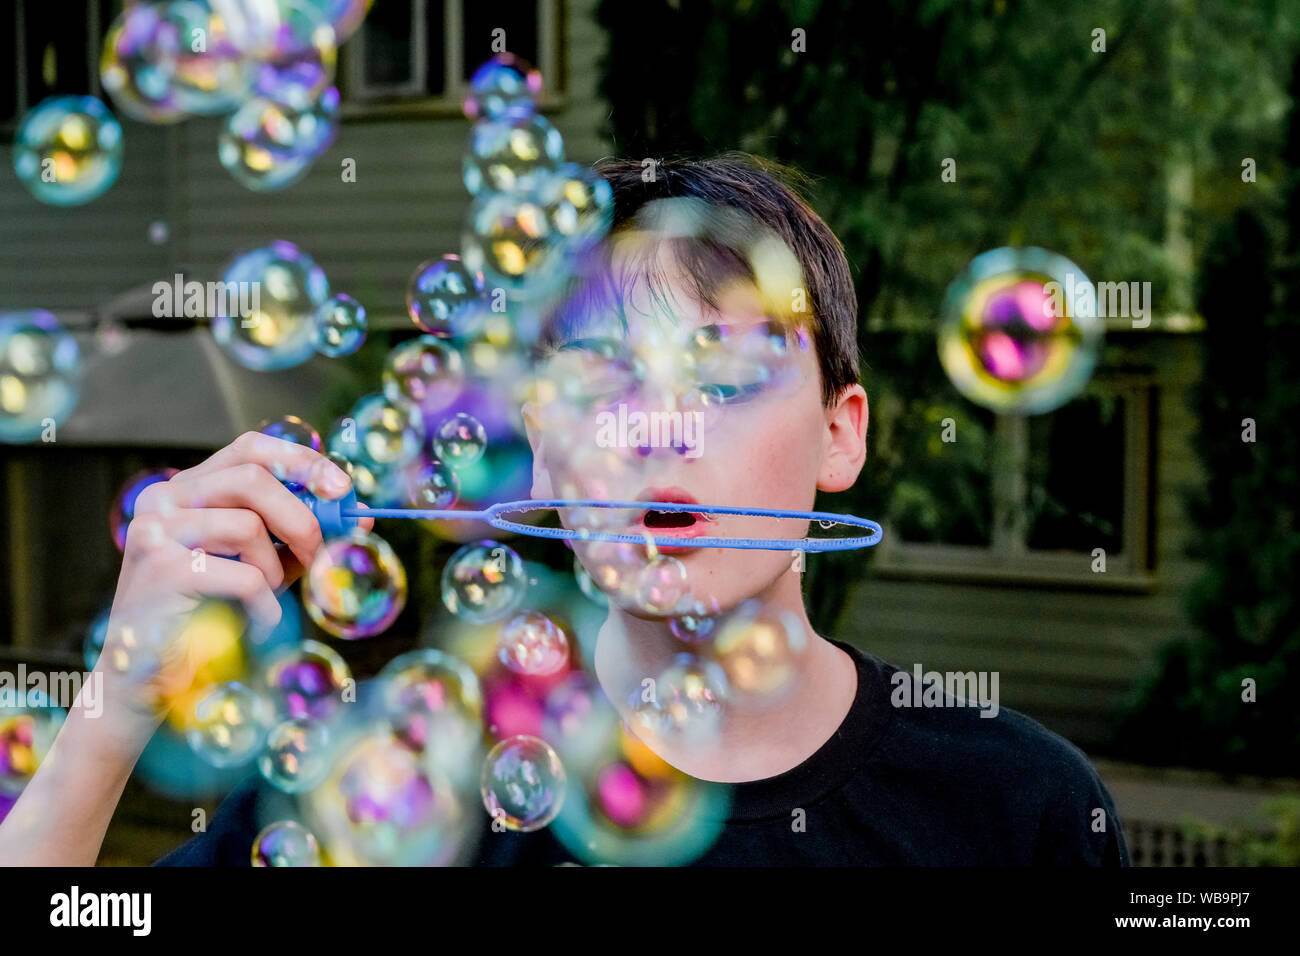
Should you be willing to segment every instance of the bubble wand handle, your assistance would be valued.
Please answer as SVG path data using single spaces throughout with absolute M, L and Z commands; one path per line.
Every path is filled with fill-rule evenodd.
M 572 541 L 644 544 L 652 541 L 656 547 L 684 547 L 747 550 L 800 551 L 812 553 L 851 550 L 874 546 L 882 538 L 882 529 L 877 522 L 854 516 L 826 512 L 702 505 L 672 502 L 547 499 L 531 499 L 498 503 L 479 511 L 444 509 L 362 509 L 357 506 L 354 492 L 333 501 L 319 500 L 313 508 L 326 537 L 346 532 L 360 517 L 438 520 L 467 520 L 484 522 L 496 529 L 528 536 Z M 510 520 L 506 515 L 564 508 L 624 509 L 642 512 L 647 510 L 764 517 L 825 522 L 865 529 L 867 534 L 855 537 L 782 539 L 704 536 L 692 538 L 540 527 Z

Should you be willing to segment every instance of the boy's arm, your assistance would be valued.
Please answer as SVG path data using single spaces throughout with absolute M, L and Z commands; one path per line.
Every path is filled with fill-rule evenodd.
M 0 827 L 0 865 L 94 865 L 115 808 L 136 761 L 164 716 L 169 702 L 190 688 L 203 660 L 181 633 L 190 612 L 206 597 L 240 600 L 251 617 L 264 626 L 273 626 L 281 615 L 276 593 L 289 585 L 310 562 L 321 542 L 320 528 L 309 508 L 280 481 L 295 481 L 323 498 L 339 498 L 351 485 L 345 472 L 314 450 L 257 433 L 247 433 L 196 466 L 142 491 L 130 525 L 105 645 L 95 673 L 103 675 L 103 712 L 94 714 L 74 705 L 51 748 Z M 197 567 L 191 561 L 192 549 L 202 549 L 208 559 Z M 133 636 L 129 652 L 115 643 L 128 632 Z M 358 525 L 369 530 L 373 519 L 363 518 Z M 272 535 L 286 546 L 276 549 Z
M 0 827 L 0 866 L 94 866 L 107 829 L 132 769 L 159 722 L 154 716 L 122 706 L 109 696 L 99 717 L 88 716 L 80 707 L 74 707 L 46 757 Z

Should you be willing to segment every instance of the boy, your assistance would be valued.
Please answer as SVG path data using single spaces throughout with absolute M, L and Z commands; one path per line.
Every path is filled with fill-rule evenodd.
M 796 679 L 778 707 L 734 713 L 703 741 L 648 733 L 641 739 L 666 762 L 693 778 L 730 785 L 730 809 L 721 832 L 697 862 L 707 865 L 1128 865 L 1128 855 L 1111 799 L 1084 756 L 1069 743 L 1018 713 L 1003 708 L 990 719 L 971 707 L 895 707 L 898 669 L 850 646 L 819 637 L 810 626 L 789 552 L 672 548 L 695 592 L 724 611 L 751 599 L 793 621 L 802 650 Z M 660 200 L 684 199 L 746 217 L 774 233 L 797 261 L 811 319 L 810 342 L 792 333 L 781 356 L 780 401 L 749 401 L 773 383 L 765 372 L 754 381 L 695 382 L 722 407 L 723 423 L 706 431 L 702 449 L 637 447 L 645 465 L 610 476 L 573 457 L 574 436 L 534 403 L 524 409 L 534 456 L 533 497 L 627 499 L 810 510 L 817 490 L 840 491 L 852 486 L 865 462 L 868 404 L 858 373 L 855 294 L 844 250 L 827 226 L 771 168 L 736 154 L 708 161 L 661 164 L 647 183 L 640 163 L 606 162 L 597 167 L 614 189 L 614 237 L 643 230 Z M 146 492 L 130 531 L 114 613 L 140 594 L 172 593 L 177 611 L 193 605 L 194 583 L 175 577 L 192 547 L 243 557 L 223 564 L 203 592 L 241 598 L 255 617 L 276 620 L 275 591 L 298 575 L 321 541 L 313 518 L 267 469 L 285 455 L 246 435 L 202 464 Z M 609 349 L 664 354 L 664 342 L 738 340 L 764 331 L 770 312 L 748 269 L 722 243 L 684 241 L 614 244 L 604 284 L 558 310 L 541 343 L 548 352 L 610 356 Z M 94 726 L 74 715 L 0 832 L 0 862 L 92 864 L 124 781 L 160 715 L 139 697 L 115 722 Z M 682 646 L 666 617 L 631 602 L 613 602 L 596 644 L 595 670 L 605 694 L 633 729 L 639 718 L 628 692 L 669 665 Z M 232 792 L 205 832 L 162 861 L 185 865 L 247 865 L 260 814 L 283 798 L 250 780 Z M 763 519 L 648 512 L 637 518 L 637 529 L 659 536 L 784 537 Z M 531 833 L 486 833 L 476 859 L 483 864 L 558 863 L 572 859 L 547 830 Z M 294 449 L 286 463 L 291 477 L 332 498 L 346 490 L 346 476 L 308 449 Z M 164 668 L 152 687 L 183 686 L 192 668 L 183 662 Z M 591 571 L 597 548 L 578 545 L 579 556 Z M 283 560 L 270 543 L 271 532 L 288 545 Z M 683 375 L 680 363 L 668 363 L 667 377 Z M 671 323 L 650 320 L 667 310 Z M 735 363 L 719 363 L 735 379 Z

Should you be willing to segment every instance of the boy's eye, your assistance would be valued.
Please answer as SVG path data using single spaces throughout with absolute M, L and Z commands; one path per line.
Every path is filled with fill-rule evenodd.
M 562 346 L 546 363 L 545 376 L 550 382 L 556 395 L 566 401 L 582 407 L 611 403 L 628 394 L 636 388 L 638 380 L 633 360 L 621 343 L 614 340 L 592 338 L 575 340 Z

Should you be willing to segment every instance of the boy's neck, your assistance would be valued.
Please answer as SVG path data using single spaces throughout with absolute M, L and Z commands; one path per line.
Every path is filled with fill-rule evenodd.
M 643 738 L 644 742 L 669 764 L 696 778 L 731 783 L 768 778 L 797 766 L 811 756 L 835 733 L 850 709 L 857 691 L 857 668 L 849 655 L 814 632 L 803 605 L 799 574 L 783 574 L 767 591 L 755 596 L 767 607 L 792 612 L 805 632 L 806 647 L 798 659 L 799 671 L 791 693 L 776 706 L 762 710 L 745 710 L 727 706 L 718 736 L 705 745 Z M 630 727 L 635 726 L 629 701 L 646 677 L 657 678 L 680 652 L 692 649 L 673 637 L 666 621 L 639 619 L 613 606 L 600 630 L 595 655 L 596 672 L 605 694 Z

